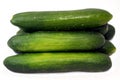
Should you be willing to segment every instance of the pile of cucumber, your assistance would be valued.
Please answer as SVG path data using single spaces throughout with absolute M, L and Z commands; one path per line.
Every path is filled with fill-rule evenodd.
M 55 11 L 25 12 L 15 14 L 11 20 L 12 24 L 19 27 L 20 29 L 17 33 L 17 34 L 12 37 L 8 40 L 8 46 L 16 52 L 17 54 L 13 56 L 7 57 L 4 61 L 4 65 L 10 70 L 15 72 L 26 73 L 42 73 L 61 72 L 70 72 L 74 71 L 91 72 L 101 72 L 106 71 L 110 69 L 112 64 L 111 60 L 109 56 L 113 54 L 116 50 L 115 46 L 111 43 L 111 39 L 114 37 L 115 33 L 115 28 L 111 25 L 107 23 L 112 19 L 112 15 L 108 11 L 101 9 L 88 8 L 88 9 L 77 10 L 59 11 Z

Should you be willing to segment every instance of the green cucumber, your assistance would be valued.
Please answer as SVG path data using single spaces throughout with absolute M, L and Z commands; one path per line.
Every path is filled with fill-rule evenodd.
M 108 27 L 108 32 L 104 35 L 106 40 L 111 40 L 113 38 L 115 34 L 115 30 L 114 26 L 113 26 L 109 24 Z
M 31 34 L 32 33 L 26 32 L 20 29 L 20 30 L 18 30 L 18 32 L 16 33 L 16 35 L 24 35 L 24 34 Z M 38 31 L 35 31 L 38 32 Z M 33 32 L 32 32 L 33 33 Z M 35 32 L 34 32 L 35 33 Z
M 114 43 L 113 45 L 110 41 L 106 40 L 104 45 L 99 49 L 97 50 L 103 53 L 110 55 L 109 56 L 113 54 L 116 50 L 116 46 L 115 48 Z
M 97 28 L 91 29 L 79 30 L 82 31 L 87 31 L 98 32 L 104 35 L 105 35 L 108 30 L 108 24 L 104 24 L 106 25 L 103 25 Z M 35 32 L 27 32 L 20 29 L 16 34 L 17 35 L 30 34 Z M 36 32 L 38 32 L 37 30 Z
M 110 68 L 112 64 L 110 58 L 106 54 L 89 52 L 77 52 L 79 53 L 74 52 L 70 53 L 64 52 L 66 53 L 39 53 L 23 54 L 7 57 L 4 61 L 4 65 L 10 70 L 15 72 L 24 73 L 46 73 L 51 72 L 49 73 L 54 72 L 69 72 L 76 71 L 93 72 L 99 72 L 106 71 Z
M 90 31 L 91 30 L 92 31 L 99 32 L 104 35 L 108 32 L 108 24 L 104 24 L 106 25 L 103 25 L 97 28 L 91 29 L 88 30 Z
M 85 29 L 96 28 L 107 23 L 112 17 L 112 16 L 108 11 L 100 9 L 89 8 L 89 9 L 74 10 L 62 11 L 47 11 L 25 12 L 19 13 L 14 15 L 12 19 L 11 18 L 11 23 L 19 27 L 19 28 L 24 30 L 25 31 L 31 32 L 35 31 L 46 30 L 53 31 L 57 30 L 55 31 L 61 30 L 59 31 L 68 30 L 78 30 Z
M 10 39 L 9 39 L 8 43 L 9 47 L 13 49 L 14 51 L 21 52 L 40 52 L 57 51 L 82 51 L 93 50 L 99 48 L 104 45 L 105 41 L 105 39 L 103 35 L 99 33 L 95 32 L 79 32 L 81 31 L 77 32 L 63 32 L 47 31 L 38 31 L 40 32 L 36 32 L 29 34 L 18 35 L 14 36 Z

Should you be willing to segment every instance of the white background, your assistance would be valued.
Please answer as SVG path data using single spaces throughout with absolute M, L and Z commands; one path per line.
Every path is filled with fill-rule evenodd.
M 39 80 L 114 80 L 119 80 L 120 78 L 120 39 L 120 1 L 118 0 L 0 0 L 0 80 Z M 7 43 L 8 39 L 14 35 L 15 35 L 18 30 L 18 28 L 14 26 L 10 23 L 10 20 L 13 14 L 20 12 L 29 11 L 39 11 L 58 10 L 72 10 L 79 9 L 83 9 L 86 8 L 99 8 L 104 9 L 108 11 L 113 14 L 113 18 L 112 19 L 109 23 L 113 25 L 115 27 L 116 31 L 115 37 L 112 40 L 117 49 L 117 51 L 111 56 L 112 64 L 112 68 L 109 70 L 105 72 L 88 73 L 86 72 L 78 72 L 60 73 L 45 73 L 31 74 L 27 74 L 15 73 L 8 70 L 3 64 L 3 60 L 7 57 L 15 54 L 7 45 Z

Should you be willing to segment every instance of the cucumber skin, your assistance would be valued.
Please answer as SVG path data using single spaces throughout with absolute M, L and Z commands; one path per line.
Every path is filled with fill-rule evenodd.
M 71 72 L 75 71 L 90 72 L 101 72 L 109 70 L 111 68 L 112 64 L 110 59 L 109 56 L 106 55 L 102 53 L 90 52 L 85 52 L 71 53 L 67 52 L 69 53 L 33 53 L 23 54 L 7 57 L 4 61 L 4 65 L 10 70 L 15 72 L 24 73 L 44 73 L 61 72 Z
M 108 26 L 108 32 L 104 35 L 106 40 L 112 40 L 112 38 L 113 38 L 115 34 L 115 30 L 114 25 L 113 27 L 110 23 Z
M 26 34 L 13 36 L 13 37 L 9 39 L 8 44 L 8 46 L 14 50 L 14 51 L 19 52 L 45 52 L 54 51 L 52 52 L 57 51 L 84 51 L 93 50 L 99 48 L 104 45 L 105 41 L 105 39 L 103 35 L 99 33 L 95 32 L 56 32 L 52 31 L 54 32 L 48 31 L 38 31 L 40 32 L 35 32 L 30 34 Z
M 102 25 L 106 24 L 112 17 L 112 15 L 108 12 L 106 10 L 98 9 L 90 8 L 92 9 L 73 10 L 67 11 L 47 11 L 25 12 L 20 13 L 13 15 L 13 18 L 11 19 L 11 23 L 19 27 L 19 28 L 24 30 L 25 31 L 31 32 L 35 31 L 46 30 L 53 31 L 57 30 L 55 31 L 61 30 L 59 31 L 68 30 L 79 30 L 84 29 L 95 28 Z

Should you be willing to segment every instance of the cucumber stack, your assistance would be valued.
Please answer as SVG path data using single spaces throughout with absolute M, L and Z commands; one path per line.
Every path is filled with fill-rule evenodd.
M 115 28 L 111 25 L 107 23 L 112 19 L 112 16 L 108 11 L 100 9 L 83 9 L 81 10 L 61 11 L 57 11 L 25 12 L 15 14 L 11 20 L 11 23 L 19 27 L 20 29 L 17 33 L 17 34 L 12 37 L 8 40 L 8 46 L 16 52 L 17 54 L 13 56 L 7 57 L 4 61 L 4 65 L 10 70 L 16 72 L 26 73 L 30 73 L 61 72 L 70 72 L 74 71 L 93 72 L 101 72 L 106 71 L 110 69 L 112 64 L 111 60 L 109 56 L 113 54 L 116 50 L 115 46 L 111 43 L 111 39 L 113 38 L 115 33 Z

